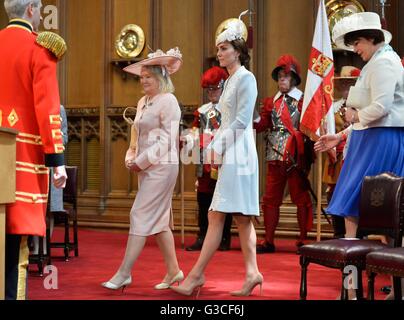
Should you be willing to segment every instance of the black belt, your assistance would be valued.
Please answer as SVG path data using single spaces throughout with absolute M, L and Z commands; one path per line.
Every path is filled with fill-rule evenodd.
M 282 132 L 280 133 L 286 132 L 290 132 L 285 128 L 277 128 L 270 130 L 273 132 Z

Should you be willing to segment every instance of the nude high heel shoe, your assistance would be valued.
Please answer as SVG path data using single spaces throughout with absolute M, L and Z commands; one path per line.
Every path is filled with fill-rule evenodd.
M 187 296 L 191 296 L 195 291 L 196 293 L 196 299 L 198 299 L 200 291 L 205 282 L 205 280 L 203 276 L 202 276 L 190 286 L 191 287 L 186 288 L 182 285 L 175 287 L 170 286 L 170 290 L 171 289 L 179 294 Z
M 119 284 L 115 284 L 109 281 L 102 283 L 101 285 L 105 288 L 112 290 L 118 290 L 122 288 L 122 293 L 124 290 L 124 289 L 132 283 L 132 279 L 130 275 L 128 278 L 123 281 Z
M 241 290 L 229 292 L 233 296 L 250 296 L 255 287 L 258 285 L 260 286 L 260 296 L 262 296 L 262 292 L 263 276 L 260 274 L 259 274 L 252 280 L 245 284 Z
M 165 282 L 163 281 L 162 283 L 155 285 L 154 289 L 155 288 L 157 290 L 162 290 L 170 288 L 171 285 L 177 282 L 178 282 L 178 286 L 183 279 L 184 279 L 184 275 L 182 271 L 180 270 L 169 282 Z

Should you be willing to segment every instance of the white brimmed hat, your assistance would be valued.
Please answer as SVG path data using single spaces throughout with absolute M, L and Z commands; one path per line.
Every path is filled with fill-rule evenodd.
M 361 30 L 379 30 L 383 32 L 385 39 L 385 43 L 389 43 L 392 39 L 392 35 L 389 31 L 382 29 L 380 18 L 378 14 L 373 12 L 362 12 L 360 13 L 356 13 L 343 18 L 335 24 L 332 33 L 332 37 L 334 42 L 338 48 L 351 51 L 353 50 L 352 46 L 346 46 L 344 42 L 344 38 L 346 34 L 356 31 Z
M 129 73 L 134 74 L 140 76 L 142 67 L 145 66 L 149 66 L 156 65 L 161 66 L 171 75 L 178 71 L 182 64 L 182 55 L 178 47 L 169 50 L 165 53 L 161 50 L 157 50 L 157 51 L 149 54 L 147 59 L 141 61 L 130 65 L 124 68 L 123 70 Z

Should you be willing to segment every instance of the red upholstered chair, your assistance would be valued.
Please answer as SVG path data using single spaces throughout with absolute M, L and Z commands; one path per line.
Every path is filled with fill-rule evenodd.
M 50 241 L 50 248 L 64 248 L 64 253 L 65 261 L 69 261 L 69 254 L 71 250 L 74 250 L 76 258 L 79 254 L 78 247 L 78 232 L 77 209 L 78 180 L 78 166 L 66 166 L 67 179 L 65 189 L 64 187 L 63 193 L 64 211 L 50 212 L 53 214 L 55 221 L 55 225 L 59 224 L 63 224 L 65 229 L 64 236 L 64 242 L 54 242 Z M 72 223 L 73 229 L 73 242 L 70 241 L 70 223 Z
M 395 300 L 402 300 L 402 295 L 401 278 L 404 278 L 404 247 L 397 247 L 395 248 L 391 248 L 369 253 L 366 258 L 366 269 L 368 277 L 368 300 L 374 300 L 374 281 L 376 274 L 385 274 L 393 276 L 394 296 Z
M 365 177 L 363 182 L 361 191 L 360 208 L 359 229 L 364 236 L 372 234 L 385 235 L 389 236 L 395 239 L 398 233 L 402 232 L 403 184 L 404 178 L 398 177 L 389 173 L 384 173 L 373 177 Z M 383 244 L 379 241 L 371 240 L 365 240 L 333 239 L 305 245 L 300 248 L 301 281 L 300 288 L 300 299 L 305 301 L 307 294 L 307 270 L 310 263 L 322 265 L 331 268 L 340 269 L 342 277 L 341 299 L 348 300 L 348 291 L 344 285 L 349 275 L 343 271 L 355 267 L 357 271 L 357 299 L 363 298 L 362 275 L 362 271 L 366 269 L 366 257 L 368 253 L 388 248 L 388 246 Z

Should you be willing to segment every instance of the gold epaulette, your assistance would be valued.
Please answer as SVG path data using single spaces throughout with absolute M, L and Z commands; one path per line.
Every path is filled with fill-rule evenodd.
M 54 54 L 57 59 L 59 60 L 63 57 L 67 50 L 67 46 L 63 38 L 57 34 L 52 32 L 46 31 L 44 32 L 39 33 L 36 39 L 36 42 L 43 47 L 47 49 Z

